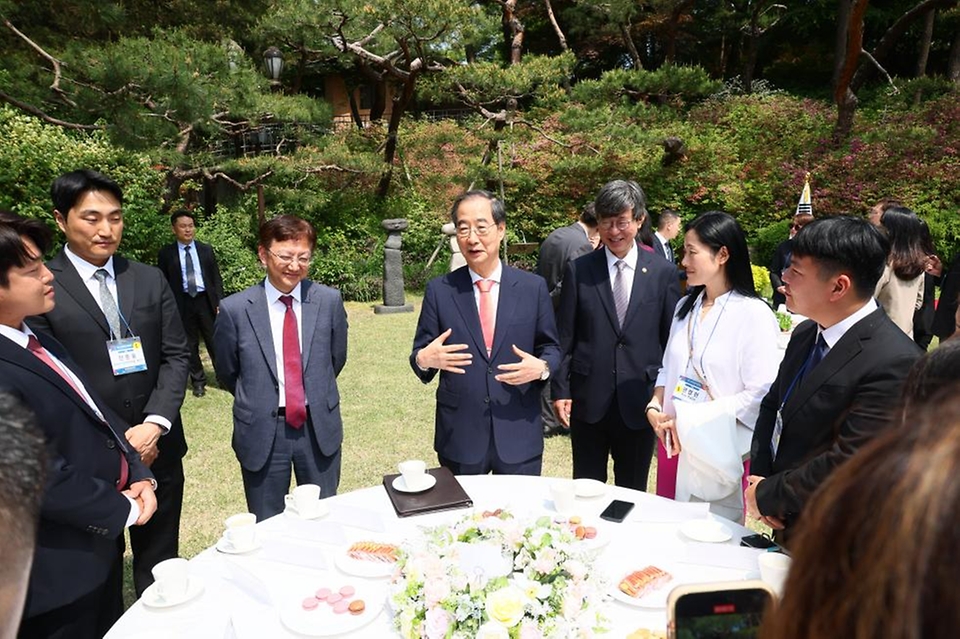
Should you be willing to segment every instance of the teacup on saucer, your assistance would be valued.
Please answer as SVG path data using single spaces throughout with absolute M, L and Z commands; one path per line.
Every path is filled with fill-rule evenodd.
M 322 500 L 318 499 L 312 502 L 305 502 L 310 504 L 308 507 L 301 510 L 298 506 L 298 504 L 293 495 L 285 495 L 285 502 L 286 510 L 304 519 L 315 519 L 327 514 L 328 510 L 326 503 Z M 305 503 L 301 500 L 300 504 L 303 505 Z

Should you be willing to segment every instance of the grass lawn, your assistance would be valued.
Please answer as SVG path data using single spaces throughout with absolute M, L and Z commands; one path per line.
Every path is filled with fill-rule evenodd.
M 420 458 L 435 466 L 437 461 L 433 446 L 433 431 L 436 381 L 424 386 L 410 369 L 408 360 L 419 311 L 420 297 L 407 300 L 415 305 L 414 313 L 375 315 L 371 304 L 346 303 L 349 320 L 349 342 L 347 363 L 338 380 L 344 431 L 340 493 L 379 484 L 384 474 L 394 472 L 398 462 L 411 458 Z M 189 558 L 214 544 L 222 533 L 222 521 L 232 514 L 246 511 L 239 466 L 231 447 L 232 423 L 232 396 L 210 384 L 204 397 L 196 398 L 188 392 L 181 412 L 189 447 L 184 463 L 186 485 L 180 534 L 180 555 Z M 543 476 L 571 477 L 570 441 L 568 437 L 553 437 L 545 441 Z M 135 601 L 128 570 L 127 603 Z M 207 359 L 208 378 L 215 379 Z

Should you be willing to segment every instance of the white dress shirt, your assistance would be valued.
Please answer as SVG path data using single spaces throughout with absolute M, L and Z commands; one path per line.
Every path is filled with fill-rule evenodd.
M 468 267 L 476 305 L 479 313 L 480 293 L 479 287 L 476 286 L 476 282 L 484 279 L 494 281 L 489 293 L 489 299 L 492 305 L 493 317 L 497 317 L 500 286 L 502 275 L 502 262 L 498 260 L 497 265 L 490 277 L 485 278 L 480 276 Z
M 628 305 L 632 293 L 634 277 L 636 270 L 638 258 L 638 249 L 634 241 L 626 256 L 622 258 L 626 266 L 623 270 L 622 276 L 626 287 Z M 611 252 L 608 248 L 604 247 L 604 250 L 607 262 L 611 292 L 618 270 L 616 263 L 621 259 Z
M 279 395 L 279 407 L 285 407 L 285 377 L 283 353 L 283 333 L 284 321 L 287 307 L 279 298 L 284 295 L 290 295 L 293 299 L 292 307 L 297 319 L 298 339 L 302 355 L 303 334 L 302 323 L 302 282 L 297 284 L 289 293 L 283 293 L 274 287 L 267 277 L 264 283 L 273 344 L 275 353 Z
M 178 241 L 177 244 L 179 254 L 181 277 L 182 290 L 187 293 L 186 254 L 186 247 L 190 247 L 191 258 L 193 263 L 196 286 L 197 293 L 205 292 L 205 287 L 200 262 L 197 251 L 196 243 L 192 241 L 188 244 L 183 244 Z

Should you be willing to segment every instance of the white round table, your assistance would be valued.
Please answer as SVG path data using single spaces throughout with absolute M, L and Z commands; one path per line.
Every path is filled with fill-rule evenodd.
M 360 591 L 385 594 L 382 602 L 366 601 L 372 612 L 383 606 L 382 612 L 363 627 L 345 634 L 351 637 L 383 638 L 393 635 L 392 616 L 384 601 L 389 579 L 365 578 L 342 573 L 335 564 L 352 542 L 363 540 L 399 542 L 418 533 L 419 526 L 435 526 L 464 517 L 470 510 L 457 510 L 398 519 L 382 485 L 345 493 L 324 501 L 330 513 L 310 522 L 288 512 L 257 524 L 260 548 L 246 554 L 227 554 L 210 547 L 190 561 L 191 581 L 203 587 L 202 593 L 185 603 L 164 608 L 146 606 L 143 599 L 135 603 L 109 632 L 106 639 L 178 637 L 258 639 L 304 636 L 289 631 L 280 620 L 279 609 L 297 605 L 319 585 L 353 584 Z M 636 491 L 607 485 L 604 495 L 577 499 L 577 510 L 586 522 L 598 525 L 598 540 L 606 540 L 594 567 L 607 576 L 612 589 L 626 573 L 653 564 L 674 574 L 676 583 L 736 580 L 757 577 L 757 557 L 762 551 L 739 547 L 739 539 L 752 531 L 724 520 L 733 537 L 724 543 L 694 542 L 679 531 L 684 521 L 708 518 L 706 504 L 680 503 Z M 544 514 L 555 515 L 549 489 L 552 478 L 516 476 L 463 476 L 458 479 L 479 510 L 507 509 L 519 518 Z M 611 636 L 622 637 L 639 628 L 662 630 L 666 627 L 666 609 L 635 607 L 611 598 L 606 611 L 611 623 Z M 634 502 L 635 507 L 623 524 L 601 521 L 598 515 L 613 498 Z

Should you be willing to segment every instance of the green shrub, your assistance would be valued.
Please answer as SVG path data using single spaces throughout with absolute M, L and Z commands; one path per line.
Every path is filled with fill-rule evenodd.
M 750 239 L 751 253 L 751 261 L 756 265 L 768 266 L 771 262 L 775 251 L 778 245 L 789 238 L 790 225 L 792 224 L 792 219 L 785 219 L 757 230 Z

